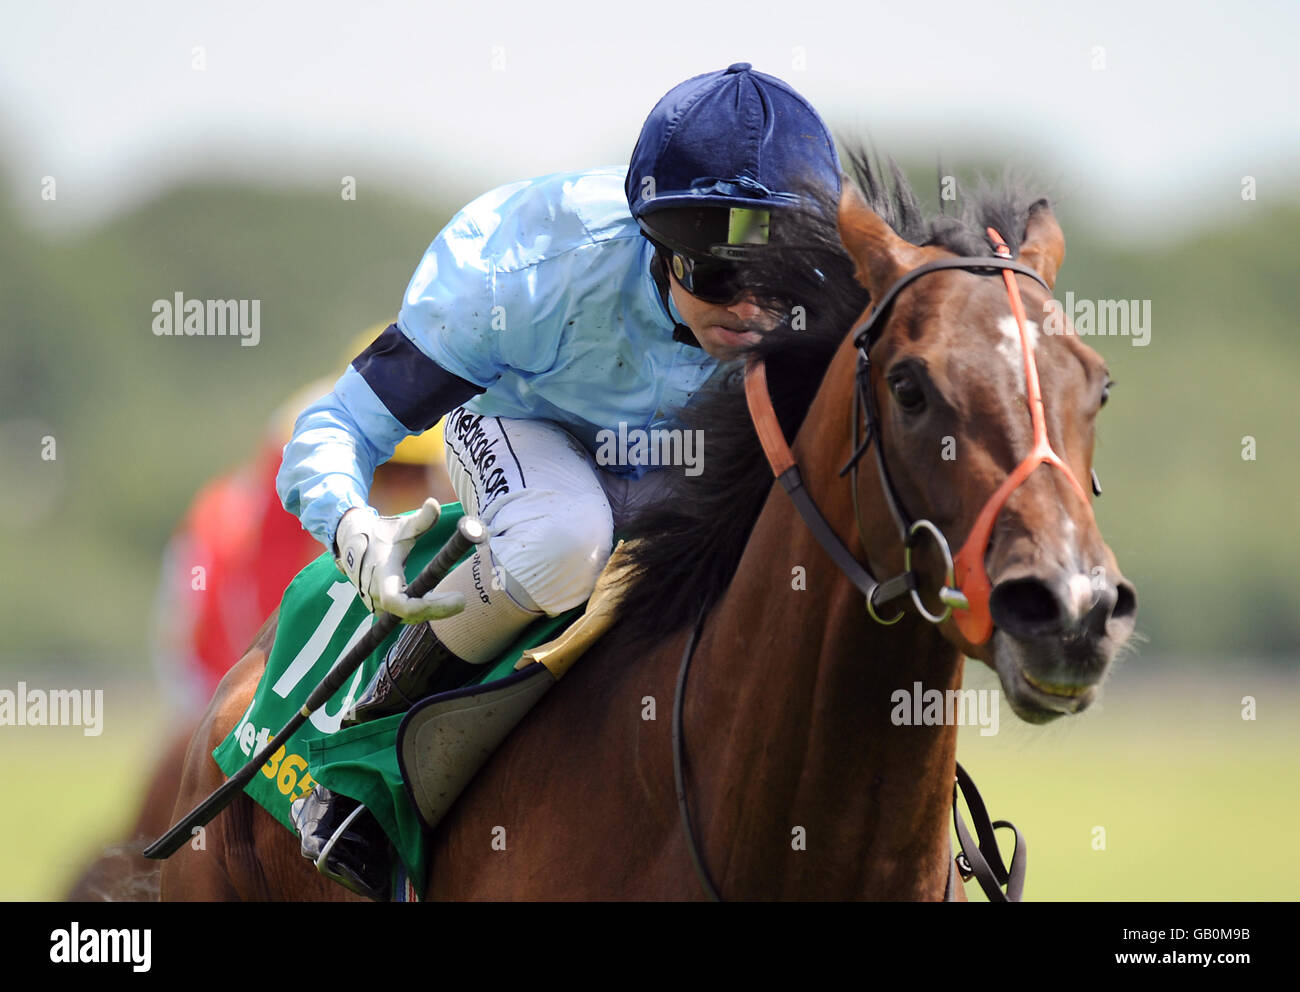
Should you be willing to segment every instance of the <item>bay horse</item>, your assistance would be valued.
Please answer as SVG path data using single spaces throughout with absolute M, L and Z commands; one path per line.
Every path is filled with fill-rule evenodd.
M 860 593 L 828 556 L 767 469 L 736 373 L 682 414 L 706 432 L 705 472 L 680 478 L 674 500 L 643 515 L 634 526 L 637 571 L 618 624 L 519 725 L 453 807 L 433 838 L 429 899 L 704 899 L 677 805 L 669 714 L 684 646 L 703 616 L 681 712 L 687 792 L 698 856 L 724 899 L 943 899 L 949 878 L 956 725 L 897 726 L 890 716 L 897 689 L 958 689 L 967 655 L 993 668 L 1013 712 L 1033 724 L 1080 712 L 1096 699 L 1113 659 L 1135 629 L 1136 599 L 1075 480 L 1091 475 L 1095 419 L 1110 386 L 1104 360 L 1072 333 L 1036 333 L 1049 294 L 1030 277 L 1013 275 L 1030 317 L 1026 340 L 1008 330 L 1008 291 L 999 277 L 962 268 L 929 273 L 898 293 L 869 354 L 878 428 L 896 498 L 952 539 L 971 533 L 986 502 L 1016 468 L 1032 442 L 1021 340 L 1030 341 L 1044 398 L 1046 435 L 1070 472 L 1041 465 L 1009 494 L 980 556 L 991 582 L 992 636 L 968 639 L 952 613 L 936 625 L 906 606 L 899 622 L 881 626 L 868 615 Z M 825 249 L 822 265 L 792 267 L 779 247 L 754 275 L 755 297 L 781 298 L 799 318 L 764 336 L 748 356 L 765 360 L 773 405 L 811 495 L 835 534 L 879 575 L 902 572 L 905 552 L 885 503 L 879 466 L 864 459 L 853 487 L 839 472 L 853 455 L 857 350 L 848 329 L 904 274 L 936 259 L 994 254 L 984 229 L 1001 231 L 1010 252 L 1051 286 L 1064 256 L 1064 237 L 1045 200 L 1009 183 L 968 196 L 961 217 L 925 218 L 897 167 L 890 178 L 857 153 L 858 186 L 798 222 L 797 251 Z M 162 868 L 163 899 L 358 899 L 315 873 L 294 837 L 245 795 L 208 826 L 204 849 L 182 848 Z M 221 685 L 191 746 L 174 817 L 180 818 L 223 780 L 209 753 L 228 734 L 252 698 L 273 634 L 270 628 Z M 917 546 L 918 601 L 935 612 L 941 557 Z

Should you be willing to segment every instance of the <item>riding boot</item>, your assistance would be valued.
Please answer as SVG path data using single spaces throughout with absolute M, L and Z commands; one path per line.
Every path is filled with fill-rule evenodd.
M 456 656 L 441 642 L 428 623 L 406 625 L 372 679 L 341 722 L 346 727 L 405 711 L 422 698 L 461 686 L 481 669 Z
M 351 891 L 379 902 L 389 901 L 393 858 L 390 844 L 382 828 L 371 812 L 354 799 L 332 792 L 317 784 L 309 794 L 291 803 L 290 815 L 300 835 L 302 854 L 314 863 L 321 874 Z
M 302 854 L 314 862 L 320 873 L 353 891 L 379 901 L 387 901 L 393 858 L 391 845 L 374 815 L 360 803 L 317 784 L 310 794 L 292 804 L 291 816 L 300 833 Z M 343 728 L 404 711 L 425 696 L 457 687 L 479 670 L 446 650 L 426 622 L 405 626 L 369 684 L 342 722 Z

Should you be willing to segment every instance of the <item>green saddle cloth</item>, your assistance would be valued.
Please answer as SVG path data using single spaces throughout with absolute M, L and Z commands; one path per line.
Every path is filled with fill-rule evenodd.
M 274 754 L 244 790 L 288 829 L 296 833 L 289 815 L 292 802 L 310 792 L 315 782 L 367 805 L 385 830 L 420 898 L 427 878 L 428 858 L 427 835 L 405 789 L 394 746 L 404 712 L 340 730 L 343 716 L 367 685 L 401 631 L 399 626 L 370 654 L 351 679 Z M 212 753 L 227 778 L 248 762 L 290 719 L 329 670 L 369 629 L 375 619 L 326 553 L 304 568 L 287 587 L 282 598 L 274 644 L 250 707 L 224 741 Z M 524 651 L 555 637 L 583 613 L 581 605 L 561 615 L 534 622 L 473 684 L 483 685 L 508 677 Z M 444 505 L 438 523 L 417 541 L 406 560 L 406 578 L 410 582 L 447 541 L 464 511 L 459 503 Z

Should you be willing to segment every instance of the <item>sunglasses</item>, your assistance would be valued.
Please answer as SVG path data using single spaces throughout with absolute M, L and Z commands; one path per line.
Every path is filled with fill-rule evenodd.
M 747 289 L 743 276 L 743 267 L 731 261 L 699 258 L 654 242 L 666 266 L 686 292 L 705 302 L 715 304 L 728 304 L 734 302 Z
M 751 221 L 761 212 L 744 210 L 731 210 L 733 230 L 729 230 L 727 238 L 738 243 L 713 244 L 706 253 L 648 225 L 644 219 L 638 218 L 638 223 L 644 235 L 653 245 L 662 264 L 688 293 L 704 302 L 725 305 L 733 302 L 747 290 L 745 263 L 754 257 L 758 242 L 740 243 L 746 232 L 736 226 L 737 219 Z M 766 244 L 766 213 L 762 212 L 762 243 Z

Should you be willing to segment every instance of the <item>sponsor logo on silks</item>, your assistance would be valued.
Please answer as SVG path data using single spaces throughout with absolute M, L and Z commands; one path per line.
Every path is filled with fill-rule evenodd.
M 912 689 L 897 689 L 890 695 L 891 702 L 895 704 L 891 714 L 891 722 L 896 726 L 979 725 L 981 736 L 992 736 L 998 732 L 1000 705 L 1000 690 L 970 689 L 924 690 L 921 682 L 915 681 Z
M 99 736 L 103 729 L 103 690 L 75 689 L 28 689 L 26 682 L 18 682 L 16 690 L 0 689 L 0 726 L 82 726 L 84 736 Z
M 497 496 L 511 491 L 503 468 L 496 466 L 497 456 L 495 449 L 502 437 L 489 437 L 482 427 L 483 415 L 459 408 L 449 415 L 448 433 L 457 439 L 460 453 L 474 465 L 483 489 L 480 499 L 480 509 Z
M 260 340 L 260 300 L 212 299 L 205 300 L 193 299 L 186 300 L 183 293 L 178 291 L 172 300 L 156 299 L 151 308 L 153 314 L 152 329 L 154 336 L 237 336 L 242 338 L 240 346 L 256 346 Z
M 595 435 L 598 446 L 595 456 L 597 463 L 602 466 L 644 467 L 649 466 L 684 466 L 686 476 L 698 476 L 703 472 L 704 450 L 703 430 L 629 428 L 625 422 L 619 422 L 617 433 L 610 429 L 602 429 Z
M 151 929 L 81 929 L 78 922 L 72 921 L 68 929 L 55 929 L 51 934 L 50 962 L 74 964 L 99 963 L 105 964 L 130 963 L 134 972 L 149 972 L 151 965 Z
M 260 770 L 267 778 L 275 783 L 280 793 L 290 803 L 302 798 L 312 791 L 317 784 L 310 772 L 308 760 L 300 754 L 287 752 L 287 745 L 281 745 L 267 760 Z M 252 708 L 252 703 L 232 733 L 242 752 L 250 758 L 263 750 L 274 735 L 270 727 L 255 728 L 248 718 Z M 347 706 L 340 709 L 339 721 Z M 337 726 L 325 732 L 336 732 Z

